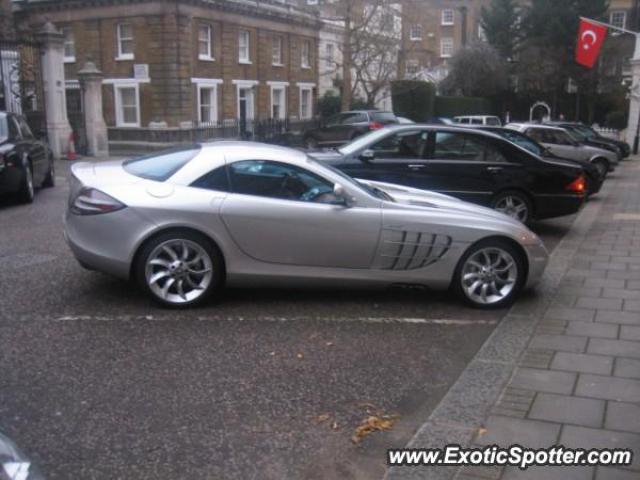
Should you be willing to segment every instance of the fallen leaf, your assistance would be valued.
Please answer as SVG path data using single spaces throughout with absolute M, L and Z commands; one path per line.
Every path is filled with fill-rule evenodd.
M 271 353 L 270 351 L 270 356 L 275 356 L 276 354 L 275 350 L 274 352 L 273 350 Z
M 317 423 L 322 423 L 328 420 L 329 420 L 330 416 L 329 414 L 320 414 L 322 415 L 318 415 L 316 418 Z
M 338 430 L 339 427 L 337 422 L 335 421 L 331 424 L 331 428 L 334 430 Z
M 382 415 L 380 416 L 370 416 L 363 420 L 359 426 L 356 429 L 351 439 L 353 443 L 358 443 L 366 436 L 377 431 L 385 431 L 393 428 L 395 421 L 398 417 L 397 415 Z
M 297 356 L 298 359 L 302 359 L 304 358 L 304 354 L 302 353 L 298 353 Z
M 326 346 L 333 346 L 334 344 L 333 342 L 329 341 L 327 343 L 326 341 Z
M 486 428 L 479 428 L 478 431 L 478 435 L 481 436 L 485 435 L 488 431 Z

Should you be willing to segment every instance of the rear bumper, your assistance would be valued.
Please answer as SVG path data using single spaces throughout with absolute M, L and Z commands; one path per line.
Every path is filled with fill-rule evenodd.
M 576 194 L 558 194 L 556 195 L 538 195 L 535 197 L 536 203 L 536 213 L 535 218 L 539 220 L 549 218 L 571 215 L 577 213 L 585 202 L 585 196 Z

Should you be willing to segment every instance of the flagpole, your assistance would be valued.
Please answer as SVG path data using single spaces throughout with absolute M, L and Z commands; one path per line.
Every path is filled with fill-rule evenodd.
M 585 17 L 580 17 L 580 19 L 612 29 L 627 34 L 635 35 L 635 45 L 633 57 L 631 61 L 633 68 L 631 93 L 629 97 L 631 102 L 636 104 L 638 110 L 635 129 L 635 134 L 633 138 L 633 146 L 632 150 L 634 155 L 638 155 L 640 144 L 640 91 L 634 95 L 633 90 L 640 88 L 640 32 L 636 32 Z M 631 140 L 628 132 L 631 127 L 632 112 L 632 105 L 630 105 L 629 112 L 629 121 L 627 129 L 627 140 Z

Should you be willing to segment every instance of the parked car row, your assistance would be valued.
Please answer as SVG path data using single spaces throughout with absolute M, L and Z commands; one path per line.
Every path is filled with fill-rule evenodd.
M 32 203 L 36 187 L 53 187 L 55 182 L 55 174 L 53 157 L 46 142 L 38 140 L 33 134 L 24 117 L 12 113 L 0 112 L 0 194 L 7 194 L 16 195 L 19 200 L 26 203 Z

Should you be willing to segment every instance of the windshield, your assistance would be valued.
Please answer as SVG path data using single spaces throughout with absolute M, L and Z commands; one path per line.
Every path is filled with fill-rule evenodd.
M 383 123 L 394 123 L 398 122 L 396 117 L 393 113 L 389 112 L 373 112 L 370 114 L 372 121 Z
M 388 129 L 378 129 L 366 134 L 339 148 L 338 149 L 339 152 L 344 155 L 349 155 L 363 148 L 368 144 L 384 137 L 388 133 Z
M 584 140 L 588 139 L 588 136 L 584 134 L 581 130 L 576 127 L 568 127 L 567 130 L 571 135 L 580 141 L 584 141 Z
M 581 125 L 576 125 L 575 129 L 579 130 L 585 137 L 591 139 L 591 138 L 595 138 L 597 135 L 597 133 L 589 127 Z
M 316 161 L 315 159 L 308 157 L 308 161 L 329 170 L 333 173 L 341 177 L 348 184 L 374 197 L 385 200 L 394 201 L 393 197 L 387 193 L 377 188 L 362 183 L 347 175 L 343 172 L 330 165 Z

